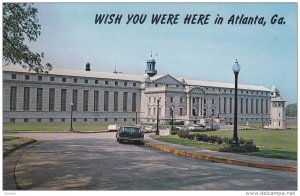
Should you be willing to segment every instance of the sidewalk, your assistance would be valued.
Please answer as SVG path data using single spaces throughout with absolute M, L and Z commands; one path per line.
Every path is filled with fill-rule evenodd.
M 12 140 L 8 141 L 4 141 L 3 144 L 3 157 L 5 157 L 12 152 L 13 152 L 18 149 L 35 142 L 37 141 L 35 139 L 22 137 L 22 138 Z
M 203 150 L 198 148 L 185 146 L 163 142 L 150 138 L 155 134 L 145 134 L 145 146 L 166 152 L 172 153 L 188 157 L 215 162 L 221 163 L 232 164 L 236 165 L 254 167 L 268 169 L 287 171 L 293 172 L 297 172 L 297 161 L 292 160 L 276 159 L 266 158 L 253 156 L 249 156 L 235 153 L 227 153 L 208 150 Z

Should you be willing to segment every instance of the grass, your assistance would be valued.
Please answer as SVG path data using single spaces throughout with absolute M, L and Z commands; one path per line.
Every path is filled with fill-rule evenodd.
M 291 129 L 287 130 L 266 130 L 254 131 L 252 130 L 238 131 L 238 136 L 248 140 L 253 139 L 256 145 L 260 148 L 260 152 L 244 153 L 244 154 L 248 155 L 264 157 L 271 158 L 288 159 L 293 160 L 297 160 L 297 129 Z M 203 143 L 196 141 L 192 141 L 185 139 L 180 138 L 176 135 L 157 137 L 158 140 L 182 145 L 195 147 L 203 149 L 217 150 L 217 146 L 210 144 Z M 214 135 L 222 137 L 232 137 L 233 131 L 223 130 L 207 132 L 203 133 L 209 135 Z
M 60 131 L 58 132 L 69 131 L 70 129 L 70 123 L 19 123 L 7 123 L 3 124 L 3 130 L 6 131 L 38 131 L 53 132 Z M 108 124 L 100 123 L 73 123 L 73 129 L 79 131 L 106 131 L 107 129 Z
M 12 141 L 10 140 L 20 139 L 20 137 L 12 136 L 3 136 L 3 142 Z

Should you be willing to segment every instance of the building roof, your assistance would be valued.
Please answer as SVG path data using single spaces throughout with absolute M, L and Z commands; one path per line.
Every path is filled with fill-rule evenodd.
M 277 97 L 273 97 L 272 96 L 271 101 L 282 102 L 287 102 L 285 101 L 279 96 Z
M 208 81 L 190 80 L 185 80 L 188 85 L 198 86 L 209 87 L 227 88 L 229 88 L 234 89 L 235 87 L 234 83 L 230 83 L 212 82 Z M 242 84 L 238 84 L 238 89 L 251 90 L 268 91 L 270 91 L 271 90 L 263 86 L 251 85 Z
M 99 72 L 97 71 L 73 70 L 67 69 L 53 68 L 54 69 L 49 72 L 50 75 L 57 75 L 86 77 L 98 78 L 111 79 L 115 79 L 133 81 L 140 81 L 144 80 L 142 75 L 138 75 L 121 73 Z M 32 73 L 36 73 L 33 71 L 28 72 L 28 70 L 23 69 L 21 66 L 17 65 L 9 65 L 3 67 L 3 71 L 12 71 L 17 72 Z
M 103 79 L 114 79 L 132 81 L 136 81 L 141 82 L 145 80 L 144 76 L 142 75 L 128 74 L 123 73 L 101 72 L 95 71 L 75 70 L 55 68 L 48 73 L 51 75 L 73 76 L 80 77 L 105 78 Z M 212 82 L 208 81 L 190 80 L 185 80 L 186 84 L 188 85 L 197 86 L 210 87 L 225 88 L 229 88 L 234 89 L 234 84 L 232 83 Z M 8 66 L 3 66 L 3 71 L 23 72 L 24 73 L 36 73 L 33 71 L 29 71 L 22 68 L 21 66 L 17 65 L 6 65 Z M 239 89 L 250 90 L 266 91 L 270 91 L 271 90 L 263 86 L 249 85 L 243 84 L 239 84 L 238 87 Z M 164 74 L 166 75 L 156 75 L 150 78 L 152 82 L 153 81 L 157 80 L 169 74 Z M 180 82 L 179 78 L 177 80 Z

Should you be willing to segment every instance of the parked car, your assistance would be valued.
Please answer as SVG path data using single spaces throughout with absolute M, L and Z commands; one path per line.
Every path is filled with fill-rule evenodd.
M 120 129 L 120 125 L 118 124 L 111 124 L 109 125 L 108 126 L 108 131 L 118 131 Z
M 144 141 L 144 134 L 140 126 L 123 126 L 118 130 L 116 134 L 117 142 L 122 143 L 124 141 L 138 143 L 143 143 Z
M 154 126 L 146 126 L 144 127 L 144 131 L 145 133 L 154 132 L 157 130 L 157 126 L 156 125 Z M 159 130 L 164 128 L 165 127 L 159 126 L 158 127 Z
M 217 125 L 212 125 L 206 126 L 206 129 L 211 130 L 216 130 L 220 129 L 220 126 L 216 124 Z
M 175 130 L 179 130 L 180 131 L 184 130 L 184 126 L 180 125 L 177 125 L 175 128 Z
M 203 125 L 195 124 L 190 126 L 189 125 L 188 130 L 200 129 L 206 127 Z

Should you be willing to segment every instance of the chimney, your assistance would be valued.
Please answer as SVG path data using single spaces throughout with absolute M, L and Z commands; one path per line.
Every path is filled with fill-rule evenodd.
M 90 63 L 88 62 L 86 63 L 86 67 L 85 71 L 90 71 Z

